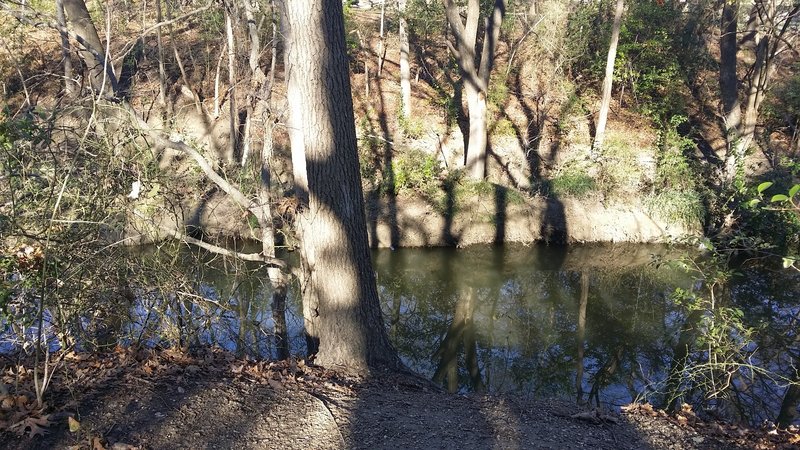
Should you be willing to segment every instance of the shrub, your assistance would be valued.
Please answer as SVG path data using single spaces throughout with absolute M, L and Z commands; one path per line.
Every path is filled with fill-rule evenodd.
M 424 136 L 425 130 L 424 122 L 419 117 L 413 117 L 407 118 L 402 114 L 398 114 L 398 123 L 403 135 L 407 138 L 412 139 L 418 139 Z
M 392 174 L 384 174 L 384 190 L 390 190 L 397 193 L 407 190 L 428 193 L 438 190 L 442 171 L 441 165 L 436 157 L 423 151 L 415 149 L 409 149 L 395 156 L 391 166 Z

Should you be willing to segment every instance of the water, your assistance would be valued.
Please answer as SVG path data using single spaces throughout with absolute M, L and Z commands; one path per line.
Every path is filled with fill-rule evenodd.
M 562 246 L 534 246 L 375 250 L 373 257 L 385 323 L 394 344 L 407 366 L 455 391 L 504 393 L 565 398 L 612 408 L 637 400 L 666 404 L 670 371 L 674 370 L 676 345 L 686 335 L 688 309 L 672 299 L 677 288 L 702 294 L 706 285 L 694 274 L 655 261 L 689 257 L 688 252 L 647 245 Z M 140 264 L 151 267 L 154 277 L 170 283 L 136 287 L 138 301 L 124 330 L 125 342 L 152 345 L 218 345 L 241 354 L 274 358 L 277 344 L 273 329 L 276 317 L 270 306 L 271 294 L 264 269 L 255 263 L 236 263 L 182 246 L 180 251 L 142 251 Z M 731 305 L 744 311 L 742 322 L 753 334 L 736 338 L 744 345 L 738 359 L 711 374 L 717 387 L 720 377 L 727 379 L 727 390 L 713 390 L 706 379 L 682 377 L 682 385 L 690 389 L 682 398 L 708 414 L 751 421 L 774 420 L 789 376 L 800 352 L 796 323 L 800 316 L 797 274 L 743 267 L 721 293 Z M 293 287 L 287 301 L 286 319 L 290 351 L 299 356 L 305 352 L 299 301 Z M 689 358 L 699 366 L 710 361 L 695 335 L 691 335 L 697 344 L 691 350 Z M 764 372 L 753 371 L 748 364 L 766 368 Z

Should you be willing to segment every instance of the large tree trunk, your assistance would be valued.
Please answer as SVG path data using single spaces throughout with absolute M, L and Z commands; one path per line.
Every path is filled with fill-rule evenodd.
M 355 127 L 345 41 L 342 3 L 337 0 L 297 0 L 285 3 L 287 92 L 289 101 L 292 153 L 302 151 L 306 171 L 308 203 L 301 206 L 298 222 L 301 232 L 302 285 L 303 309 L 308 331 L 319 343 L 316 362 L 327 367 L 342 367 L 360 371 L 378 367 L 401 368 L 401 363 L 389 341 L 381 315 L 374 271 L 371 266 L 357 153 Z M 293 161 L 302 156 L 293 154 Z
M 482 50 L 479 62 L 476 53 L 477 36 L 480 16 L 480 2 L 476 0 L 468 0 L 466 22 L 462 22 L 459 6 L 454 0 L 444 0 L 447 21 L 455 39 L 455 45 L 448 42 L 450 50 L 455 56 L 459 66 L 465 86 L 470 124 L 468 141 L 465 147 L 465 166 L 470 177 L 474 179 L 483 179 L 486 175 L 486 164 L 488 144 L 488 123 L 486 99 L 491 71 L 493 67 L 496 46 L 499 39 L 500 28 L 506 8 L 506 0 L 495 0 L 491 14 L 485 21 L 485 29 L 482 42 Z
M 87 8 L 84 0 L 63 0 L 63 7 L 77 39 L 81 47 L 80 54 L 89 71 L 89 77 L 91 85 L 95 92 L 100 93 L 104 91 L 116 95 L 118 91 L 117 80 L 110 62 L 106 58 L 104 45 L 101 41 Z
M 611 98 L 615 61 L 621 26 L 621 20 L 624 9 L 624 0 L 617 0 L 612 28 L 612 33 L 607 57 L 607 61 L 603 85 L 603 89 L 601 102 L 593 145 L 592 149 L 596 151 L 601 149 L 603 144 L 606 125 Z
M 399 20 L 399 26 L 400 54 L 399 62 L 402 112 L 403 116 L 408 120 L 411 116 L 411 94 L 410 71 L 409 55 L 410 51 L 408 32 L 408 25 L 406 17 L 406 8 L 407 0 L 398 0 Z

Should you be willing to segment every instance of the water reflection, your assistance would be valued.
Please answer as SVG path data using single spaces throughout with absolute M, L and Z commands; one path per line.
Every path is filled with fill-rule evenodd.
M 788 383 L 800 381 L 796 368 L 800 357 L 798 275 L 743 268 L 738 276 L 721 286 L 725 303 L 743 309 L 742 322 L 754 332 L 742 341 L 748 346 L 745 359 L 732 361 L 735 371 L 709 373 L 727 389 L 718 392 L 690 376 L 690 369 L 710 362 L 696 339 L 713 311 L 688 309 L 672 299 L 677 287 L 689 292 L 705 290 L 704 283 L 681 270 L 652 264 L 654 254 L 667 259 L 681 256 L 662 246 L 618 246 L 530 247 L 491 246 L 462 249 L 423 249 L 375 250 L 373 257 L 385 320 L 392 340 L 407 365 L 455 392 L 519 392 L 536 396 L 556 396 L 594 405 L 619 406 L 639 398 L 663 407 L 687 401 L 703 412 L 758 423 L 766 419 L 795 421 L 800 393 Z M 241 354 L 274 358 L 306 354 L 303 322 L 296 287 L 289 286 L 285 300 L 274 301 L 266 270 L 255 263 L 239 263 L 183 248 L 151 249 L 138 255 L 143 272 L 136 279 L 153 279 L 152 284 L 135 286 L 136 305 L 122 335 L 125 342 L 155 345 L 218 345 Z M 756 365 L 769 371 L 751 370 Z
M 667 251 L 660 247 L 637 246 L 633 247 L 578 247 L 574 248 L 540 247 L 527 248 L 483 247 L 455 250 L 402 249 L 394 252 L 377 252 L 375 262 L 386 314 L 390 319 L 392 336 L 407 364 L 441 382 L 450 390 L 524 391 L 538 395 L 569 396 L 583 402 L 622 404 L 644 392 L 665 370 L 665 345 L 678 326 L 673 317 L 678 311 L 666 301 L 676 286 L 687 286 L 692 282 L 684 273 L 665 269 L 657 270 L 651 264 L 652 254 Z

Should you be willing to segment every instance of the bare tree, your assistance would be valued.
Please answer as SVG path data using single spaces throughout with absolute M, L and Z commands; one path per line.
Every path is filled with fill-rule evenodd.
M 480 58 L 476 53 L 481 7 L 479 0 L 468 0 L 466 10 L 466 20 L 462 22 L 460 8 L 454 0 L 444 0 L 445 9 L 448 23 L 455 40 L 455 45 L 448 40 L 448 47 L 456 58 L 463 78 L 467 100 L 469 117 L 469 135 L 465 150 L 465 165 L 471 178 L 482 179 L 486 176 L 486 161 L 488 142 L 488 119 L 487 96 L 491 71 L 494 65 L 495 51 L 499 38 L 500 28 L 506 9 L 506 0 L 495 0 L 489 17 L 485 18 L 481 46 Z
M 792 48 L 792 44 L 796 37 L 796 31 L 792 24 L 800 13 L 800 3 L 793 1 L 755 0 L 746 32 L 739 45 L 749 47 L 753 53 L 753 61 L 749 66 L 742 84 L 744 88 L 744 102 L 739 100 L 739 91 L 735 100 L 733 96 L 732 80 L 736 75 L 736 60 L 734 56 L 738 51 L 731 37 L 736 35 L 737 25 L 736 11 L 738 6 L 737 1 L 730 5 L 726 1 L 723 11 L 723 21 L 724 31 L 721 38 L 721 48 L 723 59 L 720 65 L 720 80 L 726 81 L 722 92 L 725 126 L 728 131 L 728 146 L 725 164 L 725 179 L 728 183 L 732 182 L 741 168 L 746 152 L 752 145 L 759 116 L 760 108 L 768 91 L 773 75 L 782 62 L 782 55 Z M 739 105 L 744 105 L 743 116 Z
M 400 54 L 399 61 L 402 111 L 403 116 L 407 119 L 411 117 L 411 93 L 409 57 L 410 49 L 408 31 L 408 23 L 406 17 L 406 10 L 407 0 L 398 0 L 399 22 L 399 29 L 398 33 L 400 42 Z
M 602 148 L 610 103 L 611 99 L 613 80 L 615 62 L 620 32 L 622 15 L 624 10 L 624 0 L 617 0 L 616 5 L 611 38 L 608 53 L 604 79 L 602 96 L 595 136 L 592 148 L 595 152 Z

